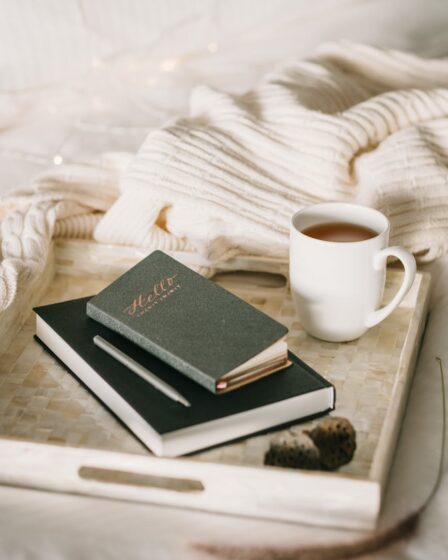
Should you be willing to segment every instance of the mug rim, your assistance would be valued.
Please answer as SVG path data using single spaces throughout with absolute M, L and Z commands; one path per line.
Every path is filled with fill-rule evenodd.
M 324 202 L 322 203 L 312 204 L 301 209 L 294 213 L 291 219 L 290 225 L 291 231 L 303 238 L 319 243 L 341 246 L 350 246 L 354 244 L 358 245 L 364 243 L 364 244 L 369 243 L 375 240 L 380 236 L 386 234 L 390 229 L 390 221 L 383 213 L 371 207 L 355 203 L 341 202 Z M 298 229 L 294 222 L 299 216 L 320 208 L 330 208 L 335 207 L 341 208 L 344 207 L 352 209 L 352 210 L 361 209 L 375 216 L 384 222 L 383 228 L 379 231 L 376 231 L 376 236 L 363 240 L 342 242 L 318 239 L 308 236 Z M 349 218 L 346 222 L 350 222 Z

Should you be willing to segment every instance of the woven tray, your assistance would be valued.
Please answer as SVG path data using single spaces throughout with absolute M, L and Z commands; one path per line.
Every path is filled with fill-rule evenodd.
M 371 528 L 376 521 L 401 422 L 418 346 L 423 331 L 430 277 L 419 273 L 410 293 L 392 315 L 357 341 L 343 344 L 321 342 L 307 335 L 296 318 L 286 282 L 279 276 L 255 273 L 218 274 L 216 281 L 260 309 L 279 320 L 289 328 L 288 347 L 332 382 L 337 390 L 337 414 L 350 419 L 357 431 L 357 449 L 354 459 L 338 473 L 333 474 L 264 467 L 263 460 L 274 433 L 248 438 L 241 442 L 228 444 L 181 459 L 166 460 L 153 457 L 133 435 L 33 340 L 35 318 L 29 307 L 37 301 L 47 303 L 94 294 L 132 264 L 132 259 L 111 264 L 105 257 L 105 247 L 100 247 L 95 255 L 94 244 L 61 244 L 50 256 L 47 269 L 39 282 L 41 296 L 34 285 L 22 298 L 21 305 L 1 318 L 0 334 L 4 340 L 20 327 L 12 342 L 0 357 L 0 482 L 57 490 L 155 502 L 235 513 L 357 528 Z M 387 302 L 401 283 L 401 271 L 389 270 L 385 297 Z

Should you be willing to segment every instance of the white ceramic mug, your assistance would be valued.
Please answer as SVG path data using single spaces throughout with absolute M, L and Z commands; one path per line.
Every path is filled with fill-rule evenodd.
M 297 312 L 302 325 L 308 333 L 320 339 L 337 342 L 348 341 L 358 338 L 370 328 L 382 321 L 398 306 L 412 285 L 416 272 L 415 258 L 402 247 L 388 247 L 390 224 L 387 218 L 380 212 L 364 206 L 345 203 L 324 203 L 308 207 L 296 213 L 292 219 L 290 238 L 290 285 Z M 366 240 L 353 242 L 338 242 L 322 240 L 305 235 L 302 231 L 309 227 L 330 222 L 343 222 L 364 226 L 376 232 L 375 236 Z M 387 256 L 394 256 L 403 263 L 405 272 L 402 284 L 392 301 L 384 307 L 378 308 L 384 293 Z

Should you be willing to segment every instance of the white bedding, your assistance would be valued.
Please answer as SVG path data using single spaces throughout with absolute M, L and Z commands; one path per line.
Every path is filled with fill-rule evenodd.
M 341 0 L 257 2 L 253 0 L 218 2 L 203 0 L 170 2 L 137 0 L 124 2 L 113 0 L 105 10 L 101 1 L 77 2 L 40 1 L 38 9 L 32 1 L 11 2 L 0 0 L 0 192 L 28 185 L 31 178 L 48 166 L 62 161 L 83 161 L 107 150 L 134 151 L 151 128 L 184 111 L 190 87 L 203 81 L 238 92 L 250 86 L 265 70 L 288 56 L 305 56 L 322 40 L 345 38 L 415 51 L 422 55 L 448 56 L 448 8 L 444 2 L 411 0 L 345 1 Z M 352 538 L 353 534 L 300 526 L 243 519 L 163 508 L 0 487 L 0 558 L 14 559 L 145 558 L 158 559 L 199 557 L 187 545 L 195 541 L 285 545 L 305 541 Z M 400 516 L 424 499 L 435 474 L 440 437 L 440 383 L 434 358 L 441 355 L 448 371 L 448 256 L 429 266 L 435 276 L 431 314 L 389 489 L 382 524 Z M 413 541 L 374 558 L 440 560 L 448 556 L 448 477 L 446 476 Z M 15 112 L 14 119 L 3 121 L 1 116 Z M 100 58 L 115 54 L 120 55 L 109 62 Z

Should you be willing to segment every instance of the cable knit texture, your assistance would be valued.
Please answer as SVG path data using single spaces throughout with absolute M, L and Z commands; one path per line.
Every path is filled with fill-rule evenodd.
M 52 235 L 71 237 L 94 237 L 98 242 L 199 252 L 203 262 L 213 263 L 240 254 L 287 257 L 290 215 L 304 206 L 323 201 L 356 201 L 378 208 L 392 220 L 391 243 L 406 246 L 423 262 L 436 258 L 448 249 L 448 60 L 424 60 L 409 54 L 344 43 L 323 45 L 312 60 L 292 62 L 266 76 L 256 89 L 237 97 L 202 86 L 192 92 L 189 116 L 150 133 L 134 159 L 126 154 L 109 154 L 88 165 L 60 165 L 37 179 L 32 189 L 3 201 L 3 212 L 13 204 L 16 208 L 2 224 L 2 264 L 0 270 L 0 308 L 7 306 L 24 276 L 37 273 L 45 261 L 47 248 Z
M 448 141 L 448 62 L 420 59 L 407 54 L 341 43 L 323 46 L 314 60 L 293 62 L 268 75 L 256 89 L 238 98 L 203 87 L 195 89 L 191 101 L 191 117 L 151 133 L 130 165 L 122 187 L 126 195 L 115 207 L 131 213 L 130 193 L 144 193 L 150 197 L 162 197 L 175 211 L 167 213 L 167 226 L 179 235 L 186 235 L 210 258 L 220 258 L 224 249 L 237 248 L 242 252 L 287 256 L 289 223 L 292 213 L 306 205 L 322 201 L 355 200 L 376 207 L 392 219 L 392 243 L 402 244 L 425 260 L 432 260 L 447 249 L 448 220 L 447 153 Z M 184 204 L 182 213 L 175 209 Z

